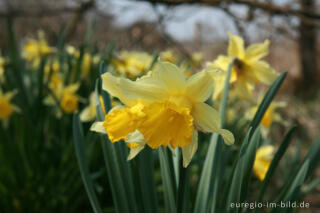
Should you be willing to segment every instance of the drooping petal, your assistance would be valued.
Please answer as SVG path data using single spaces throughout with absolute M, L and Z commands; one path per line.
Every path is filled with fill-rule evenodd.
M 158 67 L 152 74 L 153 77 L 158 79 L 164 83 L 169 91 L 172 92 L 180 92 L 184 91 L 186 84 L 186 79 L 184 73 L 175 65 L 171 63 L 167 62 L 158 62 Z
M 125 140 L 127 144 L 133 144 L 132 148 L 130 148 L 130 152 L 127 159 L 128 161 L 132 159 L 141 151 L 142 151 L 145 146 L 146 141 L 143 135 L 137 130 L 136 130 L 133 132 L 128 134 Z
M 232 57 L 236 57 L 240 59 L 243 59 L 245 55 L 244 44 L 244 42 L 242 38 L 236 35 L 229 33 L 229 41 L 228 52 L 228 56 Z
M 100 133 L 107 134 L 106 130 L 103 124 L 105 123 L 103 122 L 94 122 L 90 128 L 90 131 L 92 131 Z
M 195 124 L 203 130 L 203 131 L 208 132 L 214 132 L 220 134 L 223 138 L 226 144 L 230 145 L 234 143 L 234 138 L 233 134 L 229 131 L 224 129 L 221 129 L 221 121 L 219 113 L 214 109 L 208 105 L 204 103 L 197 103 L 196 105 L 195 103 L 193 110 L 192 109 L 192 114 L 195 120 Z
M 189 145 L 182 148 L 183 164 L 184 167 L 186 168 L 189 164 L 191 162 L 192 158 L 197 150 L 198 148 L 198 134 L 197 130 L 194 130 L 193 132 L 192 139 L 192 143 Z
M 127 100 L 137 100 L 154 101 L 161 100 L 169 95 L 166 88 L 164 84 L 160 81 L 159 80 L 152 77 L 145 77 L 136 81 L 132 81 L 128 79 L 121 78 L 119 82 L 119 86 L 124 95 Z
M 203 102 L 209 98 L 212 93 L 213 81 L 210 75 L 205 71 L 200 71 L 202 72 L 199 72 L 190 77 L 187 81 L 187 87 L 186 91 L 189 98 L 195 102 Z
M 80 120 L 83 122 L 88 122 L 94 120 L 96 116 L 96 111 L 90 106 L 86 106 L 88 107 L 84 108 L 80 114 Z
M 130 152 L 127 158 L 127 161 L 130 161 L 131 160 L 139 154 L 145 147 L 146 146 L 139 146 L 141 145 L 138 146 L 131 149 L 130 148 Z
M 173 103 L 166 101 L 161 102 L 155 102 L 146 107 L 143 111 L 146 115 L 144 119 L 140 124 L 138 130 L 143 134 L 146 139 L 147 143 L 151 148 L 156 149 L 162 145 L 166 147 L 169 143 L 173 149 L 177 147 L 182 147 L 186 146 L 190 144 L 192 140 L 193 123 L 193 119 L 188 108 L 182 108 Z
M 268 55 L 269 53 L 269 48 L 270 42 L 269 40 L 265 40 L 263 43 L 259 43 L 251 44 L 246 50 L 245 55 L 245 59 L 249 61 L 256 61 Z
M 203 131 L 208 132 L 218 132 L 221 126 L 221 119 L 219 113 L 213 108 L 207 104 L 205 103 L 200 102 L 196 104 L 195 104 L 193 109 L 192 110 L 192 114 L 195 120 L 195 124 L 203 130 Z
M 250 66 L 251 72 L 254 72 L 254 74 L 259 81 L 268 85 L 271 85 L 278 76 L 279 74 L 272 68 L 271 68 L 269 64 L 263 61 L 257 61 L 253 63 L 252 62 Z

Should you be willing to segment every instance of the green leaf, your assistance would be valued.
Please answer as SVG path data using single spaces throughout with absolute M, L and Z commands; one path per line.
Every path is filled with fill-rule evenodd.
M 175 213 L 177 212 L 176 203 L 176 191 L 177 189 L 175 181 L 174 172 L 171 156 L 171 155 L 168 154 L 168 150 L 161 146 L 158 150 L 159 151 L 160 167 L 163 184 L 164 197 L 165 201 L 166 212 L 171 213 Z
M 246 135 L 242 144 L 241 149 L 239 155 L 237 159 L 237 163 L 235 167 L 234 174 L 233 172 L 231 183 L 227 184 L 231 186 L 230 187 L 226 204 L 226 208 L 229 213 L 231 209 L 230 203 L 239 203 L 241 194 L 243 180 L 244 174 L 245 168 L 244 170 L 245 164 L 246 153 L 248 153 L 249 141 L 250 136 L 251 134 L 252 128 L 250 128 Z M 237 212 L 241 209 L 236 209 Z M 256 145 L 253 143 L 252 143 L 252 144 Z
M 283 82 L 287 74 L 287 72 L 283 72 L 274 82 L 269 89 L 263 99 L 250 125 L 253 129 L 252 133 L 253 133 L 255 129 L 256 129 L 263 117 L 265 113 L 276 94 Z
M 204 212 L 208 210 L 208 205 L 211 198 L 213 187 L 214 185 L 218 186 L 214 182 L 213 184 L 212 179 L 217 180 L 215 172 L 213 168 L 218 168 L 219 164 L 222 163 L 221 160 L 222 145 L 222 141 L 221 137 L 217 134 L 212 134 L 210 143 L 201 174 L 197 192 L 195 205 L 194 212 L 196 213 L 200 212 Z M 232 67 L 232 64 L 229 64 L 226 77 L 224 90 L 220 107 L 221 126 L 223 127 L 225 120 L 227 100 L 229 88 L 229 84 Z M 213 210 L 216 207 L 212 207 Z
M 122 212 L 126 213 L 137 212 L 138 210 L 137 202 L 136 202 L 134 194 L 134 188 L 130 165 L 126 160 L 126 157 L 124 152 L 126 148 L 124 143 L 120 142 L 116 143 L 111 143 L 106 135 L 100 135 L 101 143 L 105 165 L 107 170 L 108 178 L 111 189 L 116 210 L 116 212 Z M 98 91 L 99 85 L 97 80 L 95 89 L 97 106 L 96 107 L 97 114 L 97 118 L 100 122 L 104 120 L 104 116 L 99 99 L 99 95 Z M 109 111 L 108 104 L 110 101 L 106 95 L 105 99 L 107 99 L 105 102 L 106 111 Z
M 140 182 L 142 200 L 145 212 L 156 213 L 158 212 L 158 207 L 156 191 L 154 177 L 154 162 L 152 150 L 148 148 L 145 148 L 144 150 L 140 152 L 138 156 L 136 157 L 138 161 L 138 174 Z
M 85 188 L 91 204 L 94 212 L 96 213 L 100 213 L 102 212 L 98 201 L 95 193 L 92 181 L 90 175 L 87 162 L 85 156 L 84 138 L 79 116 L 78 114 L 74 114 L 73 119 L 73 132 L 74 142 L 76 154 L 77 159 L 81 175 Z

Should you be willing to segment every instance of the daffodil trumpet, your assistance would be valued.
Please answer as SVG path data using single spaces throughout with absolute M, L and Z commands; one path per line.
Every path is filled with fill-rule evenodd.
M 209 74 L 205 70 L 197 73 L 186 79 L 184 74 L 178 67 L 171 63 L 159 61 L 157 69 L 134 81 L 120 77 L 116 77 L 109 73 L 101 75 L 103 84 L 102 89 L 106 91 L 112 96 L 117 97 L 124 105 L 113 108 L 109 113 L 105 115 L 105 120 L 101 122 L 96 122 L 92 125 L 91 130 L 102 133 L 107 133 L 111 142 L 116 142 L 121 140 L 125 141 L 130 149 L 129 160 L 135 156 L 147 145 L 153 149 L 157 149 L 161 146 L 168 147 L 174 149 L 178 147 L 182 149 L 183 162 L 184 168 L 189 164 L 198 147 L 198 131 L 208 132 L 214 132 L 220 134 L 227 145 L 234 144 L 234 135 L 229 131 L 221 128 L 221 119 L 219 113 L 213 108 L 204 102 L 211 96 L 213 81 Z

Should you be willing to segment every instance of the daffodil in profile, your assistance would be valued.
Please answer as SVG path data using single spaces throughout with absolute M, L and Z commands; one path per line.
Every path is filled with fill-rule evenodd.
M 266 175 L 269 168 L 274 155 L 275 148 L 271 145 L 264 145 L 266 146 L 262 146 L 257 150 L 255 158 L 253 167 L 253 171 L 257 178 L 261 181 L 263 181 Z
M 213 98 L 217 99 L 223 90 L 226 73 L 229 64 L 232 63 L 232 69 L 231 74 L 230 83 L 234 85 L 236 91 L 243 97 L 247 97 L 251 95 L 255 85 L 255 83 L 260 82 L 264 84 L 269 85 L 277 78 L 278 74 L 269 64 L 261 59 L 269 54 L 269 47 L 270 41 L 266 40 L 262 43 L 252 44 L 246 48 L 244 46 L 244 40 L 240 37 L 236 35 L 229 33 L 229 38 L 228 55 L 219 55 L 217 59 L 211 63 L 208 63 L 208 69 L 215 79 L 216 84 L 214 86 L 214 91 Z M 218 70 L 222 70 L 223 75 L 213 75 Z
M 234 139 L 233 134 L 227 130 L 221 128 L 219 113 L 213 108 L 204 102 L 211 96 L 213 82 L 206 70 L 195 74 L 188 79 L 177 66 L 168 62 L 158 62 L 158 68 L 141 78 L 134 81 L 120 77 L 114 77 L 111 73 L 102 74 L 103 85 L 103 89 L 111 95 L 120 99 L 124 106 L 112 109 L 105 117 L 105 121 L 93 123 L 91 130 L 108 134 L 110 141 L 113 142 L 124 140 L 132 146 L 130 157 L 134 156 L 146 146 L 156 149 L 162 146 L 174 149 L 178 147 L 182 149 L 183 161 L 185 167 L 189 164 L 198 146 L 198 130 L 209 133 L 214 132 L 220 134 L 223 138 L 226 144 L 234 144 Z
M 261 126 L 261 132 L 263 137 L 266 138 L 270 130 L 272 124 L 276 122 L 286 124 L 286 123 L 282 118 L 281 114 L 278 111 L 279 107 L 280 108 L 286 107 L 286 102 L 282 101 L 273 101 L 268 108 L 265 113 L 261 120 L 260 124 Z M 246 118 L 249 120 L 251 120 L 254 116 L 258 109 L 258 105 L 251 107 L 246 114 Z M 261 96 L 257 99 L 261 101 L 258 102 L 261 102 L 262 100 L 262 96 Z
M 55 48 L 48 45 L 47 41 L 45 40 L 44 33 L 41 31 L 40 30 L 38 40 L 32 39 L 28 39 L 23 49 L 22 56 L 28 61 L 32 62 L 33 67 L 37 67 L 39 64 L 41 60 L 41 57 L 52 53 L 55 52 Z
M 17 106 L 12 103 L 11 102 L 12 98 L 17 94 L 17 91 L 16 90 L 9 92 L 3 93 L 1 89 L 0 90 L 0 120 L 1 120 L 3 125 L 5 128 L 7 127 L 9 123 L 9 119 L 15 111 L 16 112 L 20 112 L 20 110 Z
M 87 122 L 95 120 L 96 116 L 96 104 L 97 106 L 96 98 L 94 93 L 91 93 L 90 97 L 89 98 L 89 105 L 82 110 L 80 114 L 80 120 L 83 122 Z M 104 113 L 106 113 L 104 108 L 104 104 L 102 96 L 101 97 L 100 95 L 99 100 L 103 109 Z

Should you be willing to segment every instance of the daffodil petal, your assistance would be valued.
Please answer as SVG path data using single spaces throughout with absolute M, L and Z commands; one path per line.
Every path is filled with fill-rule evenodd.
M 213 80 L 212 79 L 209 74 L 205 71 L 200 71 L 202 72 L 199 72 L 190 77 L 187 81 L 187 88 L 186 90 L 189 97 L 191 99 L 196 102 L 203 102 L 209 98 L 212 93 Z
M 147 142 L 146 141 L 144 137 L 140 131 L 139 130 L 135 130 L 134 132 L 128 134 L 126 137 L 125 141 L 128 143 L 136 143 L 142 145 L 143 145 Z
M 124 95 L 127 100 L 139 100 L 139 99 L 147 101 L 154 101 L 161 100 L 166 97 L 168 96 L 168 94 L 165 86 L 162 82 L 157 79 L 150 77 L 146 77 L 140 79 L 136 81 L 132 81 L 128 79 L 121 78 L 119 82 L 119 84 L 120 88 Z
M 258 80 L 268 85 L 271 85 L 278 76 L 279 74 L 274 69 L 270 67 L 270 65 L 263 61 L 256 61 L 250 65 L 252 70 L 253 70 L 255 75 Z
M 101 74 L 102 82 L 102 89 L 106 91 L 112 96 L 119 98 L 121 101 L 123 103 L 128 105 L 129 104 L 127 100 L 124 96 L 119 86 L 120 78 L 115 77 L 111 74 L 110 73 L 106 73 L 102 75 Z
M 191 161 L 194 155 L 198 148 L 198 133 L 195 129 L 193 132 L 192 139 L 192 143 L 190 145 L 183 147 L 182 148 L 183 163 L 183 167 L 187 167 Z
M 244 43 L 243 39 L 240 37 L 236 35 L 229 33 L 229 41 L 228 52 L 228 56 L 233 57 L 239 57 L 237 58 L 241 59 L 245 56 Z
M 234 138 L 233 134 L 229 131 L 225 129 L 221 129 L 216 133 L 219 133 L 222 137 L 223 138 L 226 145 L 230 145 L 234 144 L 235 139 Z
M 184 73 L 175 65 L 171 63 L 167 62 L 159 62 L 158 65 L 159 65 L 157 70 L 156 70 L 152 73 L 153 77 L 157 78 L 165 84 L 168 90 L 169 91 L 178 92 L 182 92 L 185 88 L 186 83 L 186 79 Z
M 135 157 L 143 150 L 145 146 L 144 145 L 140 145 L 138 146 L 137 146 L 131 149 L 130 150 L 129 154 L 127 158 L 127 161 L 129 161 L 133 159 Z
M 103 125 L 104 122 L 94 122 L 90 128 L 90 131 L 92 131 L 100 133 L 107 134 L 106 130 Z
M 192 114 L 195 120 L 195 124 L 200 127 L 203 131 L 208 132 L 219 132 L 221 124 L 221 119 L 219 113 L 213 108 L 207 104 L 205 103 L 200 102 L 195 104 L 193 109 L 192 110 Z
M 268 40 L 266 40 L 262 43 L 251 44 L 246 50 L 245 55 L 246 60 L 251 61 L 259 60 L 260 59 L 264 57 L 269 54 L 269 49 L 270 41 Z
M 87 122 L 91 121 L 95 119 L 96 115 L 95 111 L 92 110 L 90 106 L 89 106 L 85 108 L 84 108 L 80 114 L 80 120 L 83 122 Z

